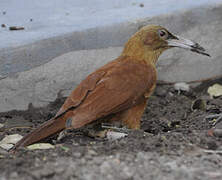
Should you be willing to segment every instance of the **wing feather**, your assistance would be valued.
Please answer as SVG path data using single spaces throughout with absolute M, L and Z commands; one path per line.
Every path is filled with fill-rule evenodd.
M 67 99 L 57 115 L 58 116 L 63 112 L 65 112 L 71 108 L 72 114 L 72 127 L 77 128 L 96 120 L 104 117 L 108 115 L 122 111 L 132 107 L 144 100 L 144 94 L 154 87 L 156 80 L 156 70 L 152 65 L 148 65 L 143 62 L 134 61 L 131 59 L 123 57 L 109 63 L 91 74 L 84 80 L 79 85 L 71 94 Z

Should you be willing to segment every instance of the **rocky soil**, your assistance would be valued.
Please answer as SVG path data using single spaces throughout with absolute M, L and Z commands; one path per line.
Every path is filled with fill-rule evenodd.
M 202 84 L 188 92 L 182 92 L 178 93 L 172 86 L 158 86 L 155 92 L 150 99 L 145 113 L 142 120 L 142 129 L 138 131 L 129 131 L 127 137 L 114 141 L 109 141 L 106 139 L 96 139 L 88 137 L 79 131 L 70 131 L 61 141 L 57 142 L 54 149 L 44 150 L 33 150 L 21 149 L 17 154 L 10 154 L 0 148 L 0 180 L 17 179 L 17 180 L 40 179 L 61 179 L 102 180 L 106 179 L 111 180 L 137 180 L 141 179 L 158 180 L 199 180 L 222 180 L 222 137 L 216 137 L 208 135 L 207 131 L 213 127 L 214 119 L 207 119 L 206 116 L 222 113 L 222 97 L 211 99 L 206 91 L 210 84 L 215 82 L 209 82 Z M 64 98 L 60 98 L 45 108 L 35 108 L 30 105 L 28 111 L 11 111 L 0 114 L 0 123 L 5 125 L 0 131 L 0 140 L 8 134 L 13 134 L 17 133 L 23 135 L 27 133 L 34 127 L 45 121 L 53 116 L 64 101 Z M 206 102 L 206 106 L 192 105 L 196 99 L 200 99 Z M 54 138 L 52 138 L 47 141 L 54 144 Z M 219 129 L 220 123 L 215 126 Z

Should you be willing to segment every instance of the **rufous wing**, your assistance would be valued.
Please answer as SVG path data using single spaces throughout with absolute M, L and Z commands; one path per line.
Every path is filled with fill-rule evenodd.
M 69 111 L 67 118 L 69 117 L 69 122 L 71 117 L 71 123 L 66 123 L 73 128 L 79 128 L 98 119 L 102 118 L 108 115 L 113 114 L 125 110 L 134 106 L 138 104 L 144 100 L 144 94 L 154 87 L 156 80 L 156 73 L 155 69 L 152 65 L 148 65 L 142 61 L 135 61 L 126 57 L 121 57 L 104 66 L 99 69 L 90 75 L 84 80 L 79 85 L 71 94 L 67 99 L 57 114 L 59 116 L 65 112 Z

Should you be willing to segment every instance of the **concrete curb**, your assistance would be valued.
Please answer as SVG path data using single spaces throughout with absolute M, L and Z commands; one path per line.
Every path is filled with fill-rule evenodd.
M 54 58 L 60 55 L 71 51 L 82 50 L 96 49 L 119 46 L 123 46 L 129 37 L 134 33 L 142 26 L 146 24 L 160 24 L 174 32 L 182 35 L 191 29 L 202 25 L 220 21 L 221 17 L 221 4 L 216 7 L 202 7 L 193 9 L 188 11 L 175 13 L 171 15 L 163 15 L 151 18 L 148 18 L 137 20 L 134 22 L 128 22 L 102 27 L 94 28 L 83 31 L 78 31 L 59 36 L 38 41 L 27 45 L 21 46 L 14 48 L 10 48 L 0 49 L 0 77 L 5 77 L 12 74 L 19 72 L 25 71 L 48 62 Z M 190 33 L 190 38 L 196 39 L 197 38 Z M 203 29 L 200 30 L 203 31 L 205 30 Z M 203 32 L 199 34 L 204 34 Z M 201 36 L 196 37 L 198 38 Z

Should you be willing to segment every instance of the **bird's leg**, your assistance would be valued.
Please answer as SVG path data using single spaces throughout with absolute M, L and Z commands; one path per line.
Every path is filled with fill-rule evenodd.
M 145 98 L 141 103 L 131 108 L 124 111 L 120 112 L 116 114 L 112 117 L 101 124 L 102 126 L 100 127 L 107 129 L 119 132 L 123 132 L 125 133 L 131 131 L 131 129 L 140 129 L 140 124 L 141 118 L 146 107 L 147 101 Z
M 141 103 L 129 109 L 124 111 L 117 114 L 108 121 L 108 123 L 112 123 L 112 125 L 108 124 L 108 125 L 103 123 L 102 126 L 102 128 L 104 128 L 108 130 L 106 133 L 106 137 L 109 139 L 114 140 L 127 136 L 128 133 L 133 130 L 140 129 L 140 124 L 141 118 L 146 107 L 147 101 L 145 98 Z M 119 122 L 120 122 L 122 126 L 123 127 L 119 127 L 115 126 L 115 123 Z
M 102 128 L 109 129 L 109 132 L 108 130 L 107 134 L 112 131 L 113 132 L 121 133 L 126 135 L 127 134 L 135 130 L 133 129 L 129 129 L 125 127 L 121 127 L 121 128 L 105 124 L 102 124 Z M 144 135 L 153 135 L 153 134 L 146 132 L 144 132 Z
M 98 131 L 91 129 L 88 131 L 87 130 L 87 134 L 89 137 L 98 138 L 105 138 L 107 134 L 108 130 L 109 129 L 105 129 Z
M 125 127 L 117 127 L 114 125 L 109 124 L 105 123 L 102 123 L 102 128 L 107 129 L 118 132 L 119 132 L 127 133 L 131 130 Z
M 93 138 L 105 138 L 106 136 L 106 134 L 108 130 L 109 129 L 105 129 L 101 127 L 101 123 L 92 123 L 94 124 L 90 124 L 86 126 L 86 127 L 81 130 L 85 135 Z
M 143 102 L 123 112 L 121 115 L 120 121 L 121 121 L 123 125 L 130 129 L 140 129 L 141 119 L 141 118 L 146 107 L 147 101 L 148 100 L 144 99 Z
M 102 119 L 100 123 L 93 124 L 88 126 L 84 131 L 85 134 L 91 137 L 98 138 L 105 138 L 108 136 L 115 136 L 115 138 L 109 138 L 112 139 L 116 139 L 116 136 L 124 137 L 131 129 L 140 129 L 140 124 L 141 118 L 146 107 L 146 100 L 144 99 L 141 103 L 127 110 L 117 113 L 113 116 Z M 117 134 L 120 133 L 122 134 Z
M 61 131 L 58 136 L 56 140 L 57 141 L 61 141 L 68 133 L 68 129 L 64 129 L 66 130 Z

